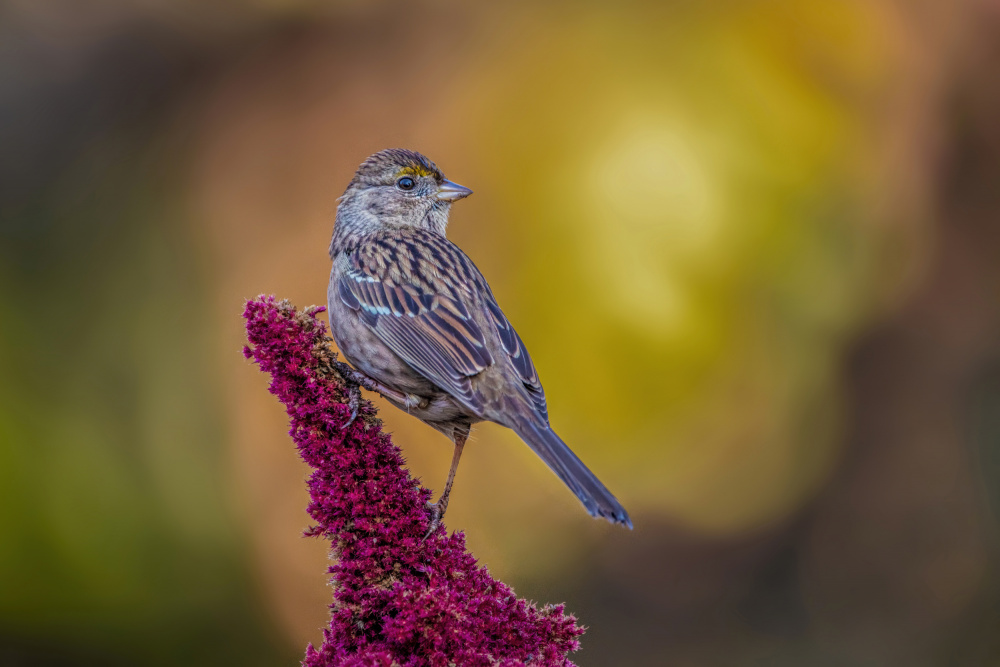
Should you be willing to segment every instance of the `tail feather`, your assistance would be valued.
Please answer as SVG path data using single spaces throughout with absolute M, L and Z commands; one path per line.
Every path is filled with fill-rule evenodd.
M 632 523 L 626 510 L 603 484 L 570 449 L 547 424 L 544 425 L 531 421 L 514 425 L 514 430 L 549 467 L 573 492 L 581 501 L 591 516 L 604 518 L 613 523 L 622 524 L 632 530 Z

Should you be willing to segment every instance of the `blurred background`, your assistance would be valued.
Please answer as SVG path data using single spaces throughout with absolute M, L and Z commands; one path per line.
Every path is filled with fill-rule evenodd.
M 304 306 L 325 301 L 329 241 L 337 198 L 364 157 L 390 145 L 418 149 L 476 195 L 454 207 L 449 235 L 477 262 L 531 351 L 548 392 L 553 425 L 630 509 L 637 529 L 630 533 L 590 519 L 572 496 L 512 434 L 492 425 L 477 428 L 461 465 L 448 516 L 484 564 L 528 599 L 566 603 L 590 629 L 574 659 L 579 665 L 774 666 L 975 666 L 1000 664 L 1000 8 L 994 0 L 899 0 L 531 3 L 119 0 L 3 0 L 0 4 L 0 665 L 294 665 L 327 622 L 326 543 L 305 537 L 305 469 L 286 434 L 287 420 L 261 374 L 241 356 L 243 300 L 266 291 Z M 390 408 L 381 413 L 416 474 L 435 490 L 444 483 L 452 446 L 432 429 Z

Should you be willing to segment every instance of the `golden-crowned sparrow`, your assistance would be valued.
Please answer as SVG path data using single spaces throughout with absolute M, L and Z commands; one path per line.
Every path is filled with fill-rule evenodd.
M 417 152 L 392 148 L 372 155 L 362 163 L 339 202 L 330 250 L 333 266 L 327 295 L 332 337 L 352 368 L 341 366 L 347 380 L 382 394 L 387 400 L 445 434 L 456 444 L 446 487 L 434 508 L 433 526 L 437 526 L 445 511 L 455 472 L 472 423 L 491 421 L 513 429 L 580 499 L 590 514 L 631 527 L 631 520 L 622 505 L 552 430 L 549 423 L 544 392 L 525 346 L 499 307 L 487 283 L 472 261 L 445 236 L 451 203 L 472 194 L 469 189 L 448 181 L 434 163 Z

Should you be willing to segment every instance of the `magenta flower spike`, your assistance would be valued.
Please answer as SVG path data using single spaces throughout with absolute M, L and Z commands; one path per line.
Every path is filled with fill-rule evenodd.
M 511 665 L 572 665 L 567 654 L 578 649 L 583 630 L 561 605 L 539 608 L 516 596 L 510 587 L 492 578 L 466 549 L 464 533 L 448 534 L 443 525 L 425 539 L 430 523 L 425 507 L 432 494 L 408 474 L 400 451 L 382 430 L 373 405 L 364 400 L 355 421 L 345 428 L 351 413 L 344 384 L 331 365 L 336 356 L 328 347 L 325 324 L 315 317 L 326 309 L 314 306 L 299 314 L 289 302 L 265 295 L 247 302 L 245 314 L 249 344 L 243 353 L 271 375 L 270 391 L 284 404 L 290 419 L 290 433 L 303 459 L 314 469 L 308 481 L 311 500 L 307 510 L 316 524 L 305 534 L 329 538 L 336 563 L 329 568 L 334 586 L 331 620 L 320 649 L 309 646 L 302 664 L 311 667 L 355 666 L 412 667 Z

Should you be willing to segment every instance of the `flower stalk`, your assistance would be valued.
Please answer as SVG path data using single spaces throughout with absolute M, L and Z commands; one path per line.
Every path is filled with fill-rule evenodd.
M 298 313 L 290 303 L 265 295 L 247 302 L 244 312 L 249 342 L 243 353 L 271 377 L 270 390 L 285 406 L 290 419 L 290 434 L 304 460 L 314 469 L 308 481 L 311 500 L 307 510 L 316 524 L 305 533 L 330 540 L 335 562 L 329 569 L 334 586 L 331 620 L 319 649 L 309 646 L 302 664 L 311 667 L 378 665 L 416 667 L 499 665 L 571 665 L 567 654 L 578 649 L 583 630 L 561 605 L 540 608 L 516 596 L 509 586 L 492 578 L 467 550 L 463 532 L 449 534 L 442 524 L 428 536 L 429 516 L 426 507 L 432 493 L 409 475 L 401 453 L 381 427 L 373 404 L 363 400 L 356 419 L 350 423 L 349 392 L 333 365 L 337 355 L 329 348 L 325 325 L 316 316 L 326 309 L 314 306 Z

